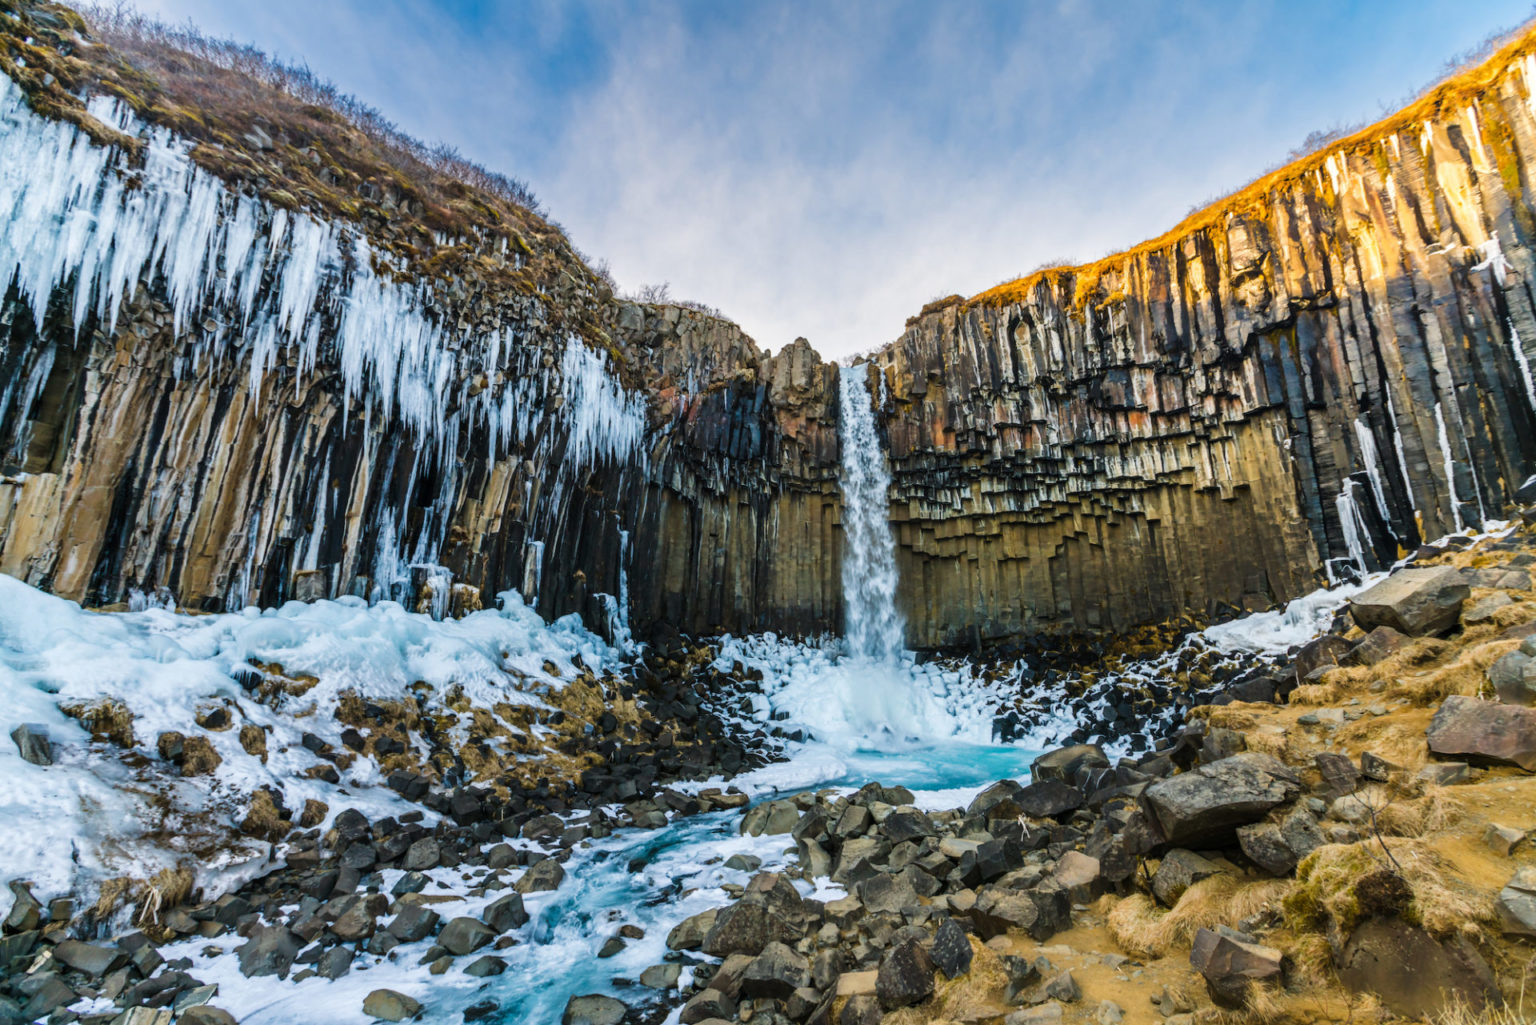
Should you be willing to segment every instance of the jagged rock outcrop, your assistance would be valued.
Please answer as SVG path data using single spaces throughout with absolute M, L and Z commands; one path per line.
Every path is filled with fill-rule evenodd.
M 734 324 L 683 307 L 625 304 L 619 308 L 615 335 L 640 368 L 659 432 L 648 447 L 647 487 L 638 502 L 634 560 L 646 569 L 629 582 L 637 629 L 671 628 L 695 635 L 772 630 L 809 634 L 840 627 L 841 611 L 836 366 L 823 362 L 803 338 L 768 357 Z

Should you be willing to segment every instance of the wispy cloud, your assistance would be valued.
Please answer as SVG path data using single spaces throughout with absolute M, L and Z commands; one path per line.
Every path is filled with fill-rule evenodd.
M 139 0 L 149 10 L 301 59 L 424 138 L 446 140 L 480 161 L 528 180 L 583 251 L 608 260 L 623 287 L 669 281 L 675 294 L 717 305 L 773 349 L 803 334 L 825 355 L 843 354 L 885 343 L 924 301 L 951 292 L 972 293 L 1057 255 L 1089 260 L 1169 227 L 1194 204 L 1236 187 L 1276 161 L 1313 129 L 1375 116 L 1434 74 L 1444 60 L 1530 13 L 1530 0 L 1369 0 L 1357 3 L 1123 3 L 1098 0 L 936 4 L 912 0 L 824 3 L 616 3 L 383 0 Z

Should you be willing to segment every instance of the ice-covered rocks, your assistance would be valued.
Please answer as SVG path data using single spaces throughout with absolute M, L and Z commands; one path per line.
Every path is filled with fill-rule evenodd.
M 25 723 L 17 726 L 10 731 L 10 736 L 22 758 L 29 763 L 40 766 L 49 766 L 53 763 L 52 746 L 47 728 L 41 724 Z

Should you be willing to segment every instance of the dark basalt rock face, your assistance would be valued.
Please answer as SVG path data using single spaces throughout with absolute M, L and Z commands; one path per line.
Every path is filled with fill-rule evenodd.
M 1442 95 L 1257 182 L 1157 239 L 1088 267 L 1052 269 L 971 299 L 932 303 L 877 355 L 873 396 L 893 467 L 891 506 L 909 645 L 951 649 L 1268 607 L 1334 578 L 1379 567 L 1427 538 L 1496 516 L 1536 468 L 1536 312 L 1531 291 L 1536 129 L 1521 61 L 1527 39 Z M 264 348 L 235 330 L 225 299 L 182 310 L 162 268 L 147 263 L 112 320 L 59 286 L 44 311 L 13 284 L 0 303 L 0 379 L 18 384 L 0 398 L 0 570 L 93 605 L 162 590 L 199 609 L 377 592 L 382 554 L 419 567 L 388 584 L 407 604 L 467 611 L 515 587 L 548 618 L 575 611 L 596 627 L 618 627 L 613 601 L 627 589 L 634 632 L 655 638 L 769 630 L 805 635 L 842 628 L 837 371 L 801 340 L 768 357 L 732 323 L 691 308 L 618 302 L 548 225 L 525 254 L 502 238 L 453 239 L 453 275 L 420 270 L 420 306 L 448 353 L 438 425 L 352 389 L 337 338 L 355 266 L 338 257 L 306 312 L 316 345 Z M 575 394 L 563 364 L 576 334 L 582 351 L 601 355 L 611 382 L 644 406 L 642 435 L 597 453 L 569 421 Z M 249 200 L 258 236 L 276 238 L 280 181 L 226 186 Z M 524 418 L 506 439 L 493 436 L 486 396 Z M 274 263 L 252 293 L 259 309 L 283 283 Z M 132 154 L 114 154 L 105 177 L 133 175 Z M 327 226 L 344 240 L 356 228 L 330 212 Z M 70 46 L 32 25 L 38 46 Z

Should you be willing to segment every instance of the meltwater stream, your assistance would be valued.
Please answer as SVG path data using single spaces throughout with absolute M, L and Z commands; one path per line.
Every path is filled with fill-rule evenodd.
M 896 605 L 898 577 L 888 515 L 889 475 L 871 404 L 869 364 L 841 371 L 840 386 L 846 635 L 839 643 L 791 643 L 770 635 L 722 639 L 718 663 L 723 669 L 737 663 L 761 672 L 763 692 L 755 716 L 804 730 L 809 739 L 791 746 L 787 760 L 732 781 L 759 799 L 828 785 L 852 789 L 872 780 L 911 788 L 920 806 L 938 810 L 966 804 L 975 792 L 1002 777 L 1022 778 L 1036 751 L 1027 745 L 1004 746 L 991 743 L 995 695 L 976 675 L 919 664 L 904 647 L 904 624 Z M 666 932 L 688 916 L 729 902 L 721 883 L 745 884 L 751 874 L 723 866 L 733 853 L 751 853 L 769 870 L 793 864 L 793 844 L 786 836 L 741 837 L 738 813 L 717 813 L 683 820 L 658 831 L 620 834 L 574 853 L 563 888 L 540 899 L 527 941 L 501 955 L 512 963 L 503 982 L 490 988 L 501 1006 L 493 1021 L 555 1023 L 571 995 L 603 991 L 631 1003 L 648 993 L 632 983 L 647 966 L 663 962 Z M 647 934 L 611 959 L 596 958 L 602 943 L 625 923 L 641 926 Z M 821 879 L 816 892 L 825 898 L 841 894 L 841 888 Z

